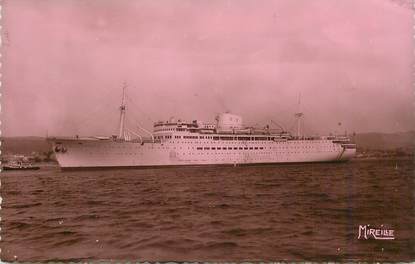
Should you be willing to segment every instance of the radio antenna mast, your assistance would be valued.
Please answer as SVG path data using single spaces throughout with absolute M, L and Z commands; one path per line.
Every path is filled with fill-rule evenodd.
M 125 132 L 125 115 L 126 109 L 125 96 L 125 92 L 127 85 L 124 81 L 123 88 L 122 102 L 120 108 L 120 118 L 119 129 L 119 133 L 118 138 L 121 139 L 125 139 L 124 130 Z
M 295 112 L 295 116 L 297 120 L 297 137 L 299 138 L 301 135 L 301 122 L 304 115 L 301 111 L 301 92 L 299 93 L 298 102 L 298 110 L 296 114 Z

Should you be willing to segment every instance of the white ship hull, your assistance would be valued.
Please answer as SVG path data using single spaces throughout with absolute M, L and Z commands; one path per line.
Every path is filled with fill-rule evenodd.
M 349 149 L 345 144 L 335 143 L 331 140 L 323 139 L 304 140 L 306 139 L 278 141 L 229 141 L 200 139 L 192 140 L 170 140 L 163 142 L 148 142 L 144 143 L 127 141 L 118 141 L 110 139 L 54 139 L 54 148 L 56 157 L 62 169 L 83 168 L 128 167 L 169 166 L 204 165 L 227 165 L 281 163 L 327 162 L 346 161 L 352 158 L 356 151 L 355 147 Z

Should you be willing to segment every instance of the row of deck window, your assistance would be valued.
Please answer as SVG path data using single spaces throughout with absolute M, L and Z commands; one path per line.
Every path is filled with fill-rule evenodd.
M 226 136 L 174 136 L 175 139 L 206 139 L 217 140 L 236 141 L 269 141 L 274 140 L 277 138 L 275 137 L 249 137 L 243 136 L 245 137 L 240 137 L 234 136 L 236 137 Z M 173 137 L 171 136 L 157 136 L 154 138 L 159 139 L 170 139 Z
M 237 149 L 242 150 L 258 150 L 258 149 L 262 150 L 265 148 L 261 147 L 202 147 L 198 147 L 195 149 L 200 150 L 239 150 Z
M 321 143 L 325 141 L 328 143 L 332 143 L 332 142 L 325 140 L 311 140 L 313 139 L 308 140 L 304 139 L 300 141 L 294 140 L 292 141 L 288 140 L 287 142 L 285 138 L 270 136 L 272 137 L 262 136 L 263 137 L 256 136 L 180 136 L 176 135 L 175 134 L 174 139 L 207 139 L 214 140 L 235 141 L 265 141 L 284 140 L 280 142 L 277 141 L 277 143 L 286 143 L 288 142 L 294 144 L 300 144 L 309 143 L 306 141 L 312 141 L 316 143 Z M 169 139 L 174 138 L 170 135 L 166 135 L 164 136 L 157 136 L 154 138 L 159 139 Z

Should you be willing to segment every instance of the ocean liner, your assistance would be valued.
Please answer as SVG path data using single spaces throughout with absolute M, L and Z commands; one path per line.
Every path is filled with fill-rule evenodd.
M 300 132 L 302 113 L 296 113 L 297 123 L 297 134 L 293 135 L 281 129 L 277 130 L 266 126 L 261 129 L 244 126 L 240 116 L 230 113 L 224 113 L 217 115 L 215 123 L 207 123 L 196 120 L 189 122 L 178 120 L 161 121 L 154 123 L 153 133 L 143 129 L 148 134 L 148 138 L 125 128 L 126 105 L 124 88 L 122 103 L 120 107 L 120 116 L 119 133 L 110 137 L 93 137 L 49 138 L 61 169 L 90 168 L 173 166 L 206 165 L 229 165 L 291 163 L 314 162 L 335 162 L 346 161 L 352 158 L 356 152 L 356 147 L 347 136 L 325 136 L 319 137 L 303 136 Z

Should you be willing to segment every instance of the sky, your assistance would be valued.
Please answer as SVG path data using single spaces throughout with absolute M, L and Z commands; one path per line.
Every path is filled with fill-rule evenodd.
M 413 35 L 413 11 L 405 0 L 216 0 L 209 1 L 193 0 L 146 1 L 142 0 L 2 0 L 2 47 L 1 128 L 3 136 L 34 136 L 109 135 L 117 133 L 123 82 L 127 84 L 127 124 L 130 130 L 137 130 L 138 125 L 152 131 L 152 122 L 174 118 L 214 122 L 215 115 L 228 111 L 242 116 L 247 126 L 264 126 L 273 120 L 288 129 L 294 128 L 294 112 L 304 112 L 303 134 L 325 134 L 342 131 L 355 132 L 381 132 L 388 133 L 415 129 L 413 70 L 414 58 Z

